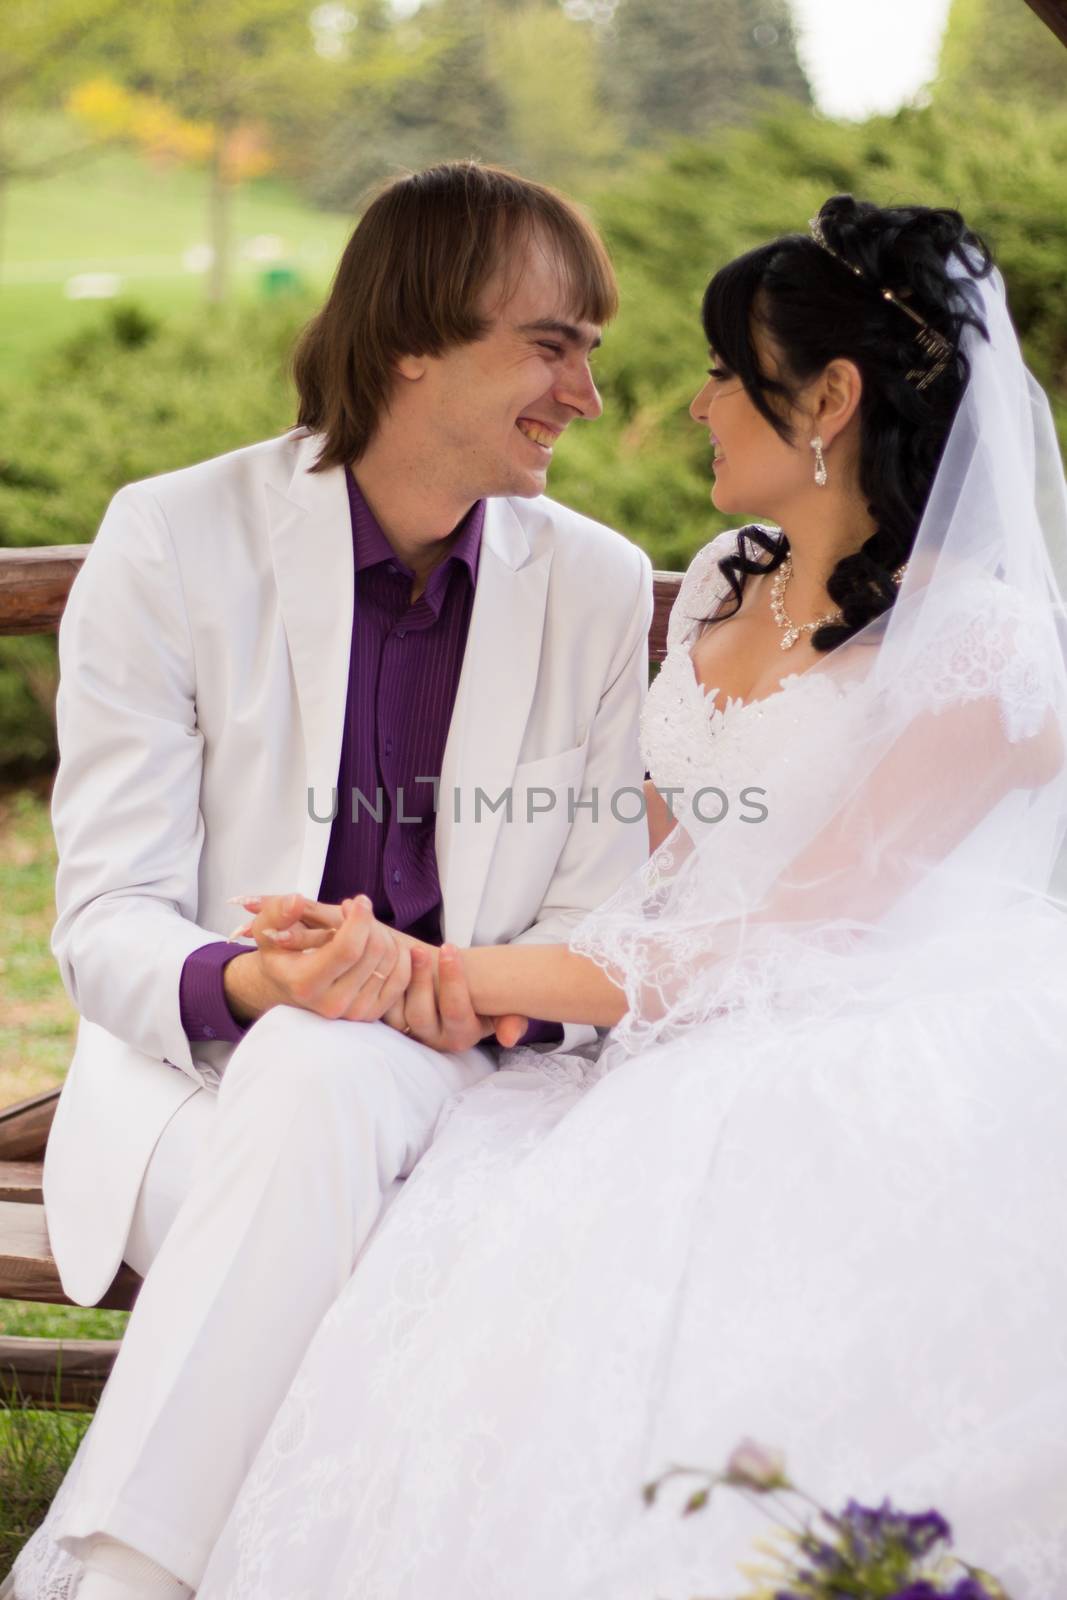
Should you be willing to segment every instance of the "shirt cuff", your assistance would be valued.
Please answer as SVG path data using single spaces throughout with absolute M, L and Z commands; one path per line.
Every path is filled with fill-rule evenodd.
M 517 1042 L 518 1045 L 554 1044 L 562 1043 L 564 1032 L 561 1023 L 531 1019 L 527 1030 Z
M 204 945 L 191 952 L 184 962 L 179 983 L 180 1022 L 190 1043 L 213 1041 L 237 1043 L 244 1037 L 251 1025 L 238 1022 L 231 1012 L 225 995 L 223 975 L 226 964 L 237 956 L 248 952 L 254 947 L 242 943 L 222 941 Z

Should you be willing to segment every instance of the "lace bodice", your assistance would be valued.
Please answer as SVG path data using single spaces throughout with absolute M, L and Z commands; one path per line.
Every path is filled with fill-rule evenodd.
M 689 565 L 668 624 L 668 653 L 646 699 L 641 718 L 641 750 L 652 780 L 661 790 L 676 789 L 683 792 L 673 804 L 676 814 L 706 787 L 722 790 L 735 814 L 745 790 L 779 788 L 788 777 L 791 806 L 799 800 L 795 785 L 803 787 L 805 771 L 814 777 L 823 794 L 835 749 L 841 750 L 851 724 L 842 714 L 845 694 L 839 682 L 816 672 L 788 672 L 774 693 L 755 702 L 722 695 L 718 687 L 704 689 L 697 678 L 690 652 L 702 625 L 731 590 L 717 563 L 736 548 L 737 531 L 726 531 L 703 548 Z M 713 817 L 715 806 L 710 798 L 697 803 Z M 803 763 L 795 759 L 801 746 L 806 754 Z
M 736 549 L 737 531 L 728 529 L 697 553 L 686 574 L 668 624 L 668 653 L 646 699 L 641 718 L 641 747 L 646 766 L 658 788 L 683 790 L 675 811 L 704 786 L 722 789 L 736 808 L 746 787 L 786 786 L 790 806 L 801 803 L 813 782 L 825 796 L 827 783 L 843 760 L 858 720 L 868 714 L 876 695 L 927 708 L 935 714 L 965 701 L 988 697 L 998 700 L 1002 728 L 1012 743 L 1036 734 L 1049 704 L 1050 688 L 1033 635 L 1035 620 L 1027 615 L 1015 590 L 978 572 L 960 574 L 955 611 L 941 631 L 915 651 L 909 674 L 886 685 L 875 675 L 826 673 L 814 668 L 786 673 L 775 692 L 754 702 L 723 695 L 718 687 L 702 688 L 690 654 L 703 623 L 731 591 L 717 563 Z

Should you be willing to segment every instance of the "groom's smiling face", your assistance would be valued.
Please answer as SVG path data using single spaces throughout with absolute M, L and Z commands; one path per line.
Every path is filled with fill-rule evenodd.
M 490 326 L 482 338 L 422 361 L 422 408 L 426 434 L 425 464 L 463 498 L 471 501 L 489 495 L 536 496 L 544 491 L 553 452 L 564 430 L 576 419 L 600 417 L 602 405 L 589 362 L 600 341 L 600 326 L 577 318 L 568 302 L 566 277 L 552 253 L 535 234 L 516 258 L 489 282 L 478 307 Z

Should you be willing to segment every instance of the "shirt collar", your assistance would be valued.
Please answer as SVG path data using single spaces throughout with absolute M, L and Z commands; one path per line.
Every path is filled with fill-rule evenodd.
M 403 572 L 410 575 L 410 569 L 396 555 L 368 505 L 351 470 L 346 468 L 346 479 L 352 520 L 355 570 L 359 572 L 382 562 L 393 562 Z M 447 559 L 431 575 L 427 590 L 437 588 L 451 562 L 460 562 L 466 567 L 472 586 L 476 583 L 486 506 L 483 499 L 474 503 L 460 525 L 459 533 Z

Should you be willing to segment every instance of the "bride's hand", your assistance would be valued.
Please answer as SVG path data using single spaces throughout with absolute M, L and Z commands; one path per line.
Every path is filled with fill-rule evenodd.
M 502 1047 L 513 1047 L 529 1028 L 529 1018 L 520 1015 L 480 1016 L 474 1010 L 462 962 L 452 947 L 445 947 L 440 961 L 437 952 L 403 934 L 394 933 L 393 937 L 406 947 L 411 961 L 411 978 L 406 990 L 395 996 L 385 1010 L 373 1005 L 373 1012 L 389 1025 L 439 1051 L 461 1051 L 493 1035 Z M 342 923 L 348 901 L 339 906 L 293 895 L 285 897 L 248 897 L 238 902 L 257 916 L 230 937 L 253 933 L 258 942 L 268 936 L 278 949 L 291 952 L 315 949 L 330 941 Z M 363 998 L 369 1003 L 376 997 L 369 994 Z
M 230 903 L 241 905 L 250 915 L 248 920 L 233 930 L 228 936 L 231 940 L 252 936 L 259 940 L 269 927 L 274 943 L 289 951 L 319 948 L 330 941 L 343 922 L 345 906 L 352 902 L 346 901 L 339 905 L 311 900 L 299 894 L 282 896 L 262 896 L 235 897 Z
M 462 1051 L 493 1035 L 502 1046 L 514 1046 L 527 1030 L 529 1019 L 516 1015 L 494 1017 L 480 1016 L 475 1012 L 462 963 L 453 946 L 444 945 L 438 953 L 414 942 L 410 950 L 411 978 L 405 994 L 383 1017 L 386 1022 L 434 1049 L 444 1051 Z

